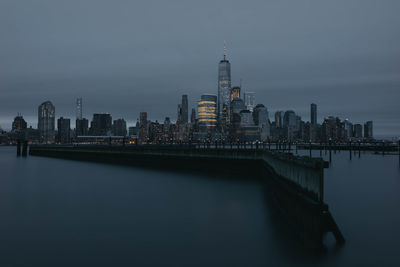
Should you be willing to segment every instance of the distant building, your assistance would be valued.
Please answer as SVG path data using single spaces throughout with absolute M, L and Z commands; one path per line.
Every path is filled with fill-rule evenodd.
M 200 132 L 215 131 L 217 124 L 217 96 L 208 94 L 204 94 L 198 102 L 198 121 Z
M 40 138 L 40 142 L 43 143 L 54 143 L 55 139 L 55 108 L 53 104 L 49 101 L 46 101 L 41 104 L 38 108 L 38 127 Z
M 268 122 L 269 118 L 268 111 L 266 107 L 262 104 L 257 104 L 253 111 L 253 118 L 255 126 L 260 124 L 260 120 L 261 118 L 261 123 L 265 123 Z
M 344 123 L 343 121 L 344 135 L 346 140 L 352 138 L 353 136 L 353 124 L 347 119 L 345 119 Z
M 181 104 L 178 104 L 177 113 L 177 124 L 182 125 L 184 125 L 188 123 L 188 96 L 186 95 L 182 95 L 182 100 Z
M 234 99 L 239 98 L 240 98 L 240 92 L 241 88 L 237 86 L 235 88 L 234 86 L 231 90 L 230 101 L 232 102 Z
M 143 142 L 147 142 L 147 140 L 149 136 L 149 128 L 147 118 L 147 112 L 140 112 L 139 130 L 139 141 L 143 143 Z
M 219 62 L 218 71 L 218 98 L 217 113 L 219 118 L 223 117 L 222 116 L 223 106 L 226 105 L 229 109 L 230 102 L 231 80 L 231 67 L 230 63 L 226 58 L 226 48 L 224 45 L 224 55 L 223 59 Z
M 89 129 L 89 134 L 93 136 L 110 136 L 112 131 L 112 119 L 111 115 L 107 113 L 102 113 L 104 114 L 93 114 L 93 118 L 91 122 L 90 131 Z
M 284 112 L 282 111 L 278 111 L 276 112 L 275 113 L 275 127 L 278 128 L 282 128 L 283 126 L 283 120 Z
M 244 94 L 244 98 L 246 109 L 250 110 L 252 113 L 254 106 L 255 108 L 255 93 L 253 92 L 245 92 Z
M 26 122 L 21 115 L 19 115 L 15 117 L 13 122 L 12 125 L 12 131 L 22 131 L 27 129 L 27 124 Z
M 127 130 L 126 121 L 123 119 L 118 119 L 113 121 L 113 132 L 114 136 L 126 136 L 127 134 Z
M 284 113 L 283 122 L 283 126 L 291 127 L 293 128 L 297 128 L 297 117 L 294 111 L 290 110 L 289 110 Z
M 362 132 L 362 125 L 360 124 L 354 124 L 353 127 L 353 136 L 354 138 L 358 138 L 359 139 L 363 137 Z
M 81 120 L 82 118 L 82 98 L 77 98 L 76 103 L 76 120 Z
M 240 126 L 250 126 L 254 125 L 253 117 L 251 111 L 247 110 L 244 110 L 240 111 Z
M 78 136 L 87 136 L 88 134 L 89 121 L 87 119 L 83 118 L 81 119 L 76 119 L 75 130 L 75 135 Z
M 57 121 L 57 142 L 64 144 L 66 143 L 70 143 L 70 131 L 71 133 L 70 124 L 70 120 L 71 119 L 67 118 L 60 117 Z
M 311 116 L 310 120 L 312 125 L 316 125 L 317 123 L 317 105 L 313 103 L 312 105 L 311 103 L 311 113 L 310 111 Z
M 192 124 L 196 123 L 196 112 L 195 108 L 192 108 L 191 115 L 191 122 Z
M 338 117 L 328 116 L 330 117 L 325 118 L 323 123 L 322 126 L 322 131 L 321 135 L 322 141 L 326 142 L 333 141 L 343 141 L 344 139 L 345 133 L 343 125 Z
M 371 121 L 367 121 L 364 125 L 364 138 L 368 139 L 372 139 L 373 137 L 373 122 Z
M 182 95 L 182 105 L 181 103 L 182 111 L 182 123 L 186 124 L 187 122 L 188 124 L 188 96 L 186 95 Z
M 128 132 L 129 136 L 136 136 L 138 131 L 138 128 L 135 126 L 130 127 L 128 128 Z

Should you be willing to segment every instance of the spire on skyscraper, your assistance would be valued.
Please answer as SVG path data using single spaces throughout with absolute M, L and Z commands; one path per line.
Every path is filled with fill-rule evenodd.
M 226 60 L 226 43 L 224 40 L 224 60 Z

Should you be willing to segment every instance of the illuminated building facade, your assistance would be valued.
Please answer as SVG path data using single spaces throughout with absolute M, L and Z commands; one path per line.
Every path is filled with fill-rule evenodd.
M 240 87 L 236 86 L 237 87 L 233 87 L 231 90 L 230 101 L 232 101 L 237 98 L 240 98 Z
M 201 96 L 201 100 L 199 101 L 198 102 L 198 122 L 200 131 L 204 132 L 211 131 L 215 131 L 217 124 L 217 96 L 215 95 L 206 94 Z
M 43 143 L 54 143 L 55 139 L 55 108 L 53 104 L 49 101 L 47 101 L 43 103 L 38 107 L 38 127 L 40 138 L 40 142 Z

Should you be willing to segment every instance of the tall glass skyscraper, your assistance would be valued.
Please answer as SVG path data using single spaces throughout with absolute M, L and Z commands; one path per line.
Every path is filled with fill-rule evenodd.
M 313 103 L 311 105 L 311 123 L 312 125 L 316 125 L 317 123 L 317 105 Z
M 225 105 L 229 108 L 230 104 L 231 82 L 231 70 L 230 63 L 226 58 L 226 49 L 224 45 L 224 59 L 219 62 L 218 75 L 218 106 L 217 104 L 219 118 L 221 118 L 224 105 Z
M 38 127 L 40 138 L 40 142 L 43 143 L 54 143 L 55 139 L 55 108 L 53 104 L 49 101 L 47 101 L 43 103 L 38 107 Z

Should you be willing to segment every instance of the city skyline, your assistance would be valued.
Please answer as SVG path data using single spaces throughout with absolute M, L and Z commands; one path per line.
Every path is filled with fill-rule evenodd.
M 135 6 L 131 3 L 112 4 L 87 1 L 79 4 L 47 4 L 45 9 L 40 8 L 40 1 L 30 2 L 1 1 L 0 6 L 0 34 L 6 36 L 0 56 L 3 67 L 0 76 L 0 126 L 6 130 L 10 129 L 10 123 L 18 112 L 22 114 L 29 125 L 36 126 L 35 106 L 49 99 L 57 108 L 57 116 L 74 118 L 74 103 L 77 97 L 83 97 L 85 106 L 84 115 L 102 112 L 108 112 L 117 118 L 124 117 L 130 125 L 134 124 L 140 111 L 147 110 L 150 119 L 162 121 L 166 115 L 175 121 L 176 103 L 183 93 L 189 96 L 189 110 L 203 94 L 216 92 L 217 82 L 216 64 L 223 56 L 223 42 L 227 40 L 228 58 L 232 65 L 232 86 L 238 86 L 242 78 L 242 91 L 256 92 L 257 103 L 265 104 L 270 112 L 293 109 L 304 118 L 309 118 L 309 103 L 316 103 L 319 107 L 318 121 L 330 115 L 357 121 L 373 120 L 376 136 L 398 136 L 400 131 L 399 106 L 400 69 L 398 48 L 400 43 L 396 25 L 400 23 L 396 10 L 400 8 L 398 1 L 387 1 L 376 6 L 374 1 L 340 1 L 336 3 L 290 3 L 257 3 L 249 10 L 244 3 L 223 1 L 204 7 L 186 3 L 181 8 L 187 12 L 178 13 L 167 3 L 158 2 L 160 9 L 154 10 L 151 4 L 142 3 Z M 90 22 L 84 12 L 90 5 L 95 7 Z M 201 19 L 202 24 L 193 22 L 186 16 Z M 74 23 L 70 23 L 70 14 L 74 15 Z

